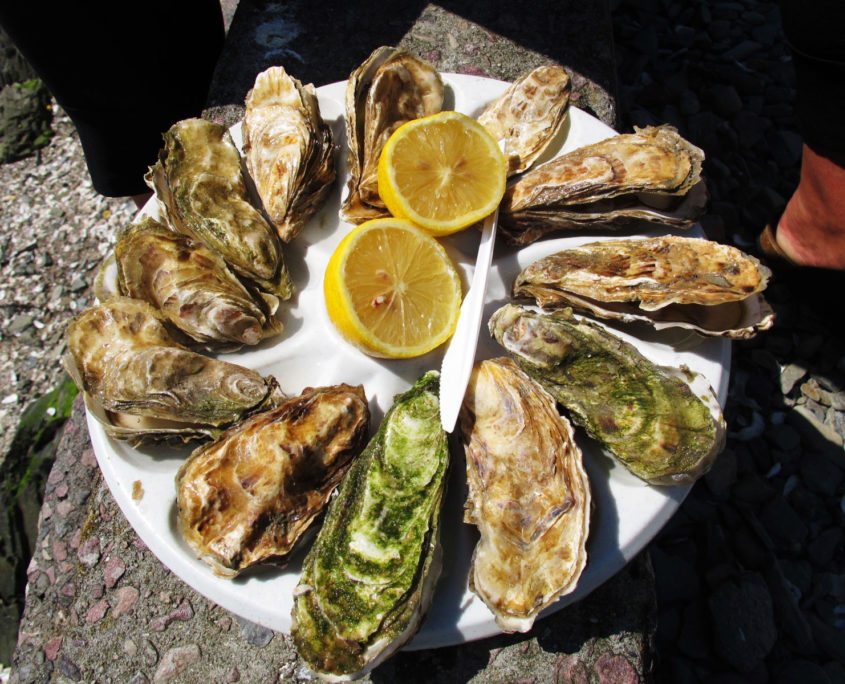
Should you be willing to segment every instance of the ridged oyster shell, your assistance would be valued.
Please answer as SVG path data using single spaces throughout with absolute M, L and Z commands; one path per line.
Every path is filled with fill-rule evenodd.
M 574 589 L 587 562 L 586 543 L 589 532 L 591 501 L 590 485 L 570 422 L 558 413 L 554 398 L 506 357 L 479 362 L 474 369 L 461 410 L 460 421 L 469 492 L 463 520 L 478 527 L 481 536 L 473 554 L 469 580 L 470 589 L 491 609 L 501 630 L 528 632 L 540 611 Z
M 131 224 L 120 235 L 114 249 L 117 272 L 117 289 L 120 294 L 150 303 L 173 324 L 195 341 L 216 349 L 235 349 L 245 344 L 253 346 L 266 337 L 279 334 L 283 327 L 274 314 L 279 302 L 275 296 L 248 290 L 229 268 L 225 261 L 218 253 L 189 237 L 173 231 L 152 217 L 142 217 L 138 223 Z
M 178 439 L 184 441 L 216 435 L 224 428 L 253 414 L 277 405 L 285 398 L 272 375 L 265 378 L 255 371 L 238 365 L 207 357 L 184 348 L 171 337 L 155 309 L 146 302 L 125 297 L 117 297 L 85 310 L 70 322 L 67 329 L 68 354 L 65 358 L 65 365 L 77 384 L 90 398 L 89 404 L 100 409 L 97 413 L 111 437 L 137 442 Z
M 528 375 L 538 381 L 568 411 L 572 418 L 634 474 L 651 484 L 668 485 L 690 484 L 707 471 L 724 446 L 725 422 L 712 390 L 704 378 L 685 367 L 678 369 L 655 365 L 630 345 L 595 323 L 574 317 L 570 308 L 545 315 L 525 308 L 507 304 L 494 313 L 489 322 L 490 332 Z
M 248 567 L 259 563 L 283 561 L 326 504 L 352 461 L 364 448 L 368 433 L 369 411 L 362 387 L 339 385 L 305 390 L 302 395 L 289 399 L 279 407 L 260 413 L 229 429 L 214 441 L 197 448 L 180 468 L 176 476 L 178 523 L 184 540 L 219 576 L 232 577 Z
M 523 172 L 535 162 L 555 139 L 562 129 L 568 111 L 571 82 L 567 73 L 562 67 L 555 65 L 546 65 L 535 68 L 512 83 L 498 99 L 489 105 L 477 119 L 497 140 L 505 140 L 508 163 L 508 177 Z
M 378 193 L 377 167 L 380 153 L 389 136 L 404 122 L 438 113 L 442 108 L 444 92 L 443 80 L 433 66 L 408 52 L 394 47 L 383 46 L 378 48 L 349 77 L 346 93 L 346 123 L 349 171 L 348 192 L 342 204 L 340 215 L 343 220 L 357 224 L 369 219 L 390 216 Z
M 749 338 L 773 325 L 774 313 L 762 295 L 772 272 L 755 258 L 734 247 L 703 239 L 669 235 L 660 237 L 617 239 L 589 243 L 559 252 L 532 263 L 517 276 L 512 289 L 515 297 L 533 297 L 543 309 L 567 306 L 605 318 L 627 322 L 644 321 L 659 329 L 670 327 L 684 327 L 706 336 L 724 336 L 737 339 Z
M 155 165 L 151 167 L 144 179 L 154 191 L 171 229 L 191 237 L 218 252 L 237 273 L 254 282 L 263 290 L 286 300 L 292 295 L 293 286 L 283 258 L 281 243 L 275 230 L 252 203 L 245 181 L 240 155 L 225 126 L 202 119 L 194 118 L 177 122 L 164 135 L 164 146 Z
M 300 656 L 323 680 L 336 681 L 360 678 L 408 641 L 416 632 L 432 600 L 434 584 L 440 572 L 439 523 L 449 458 L 447 436 L 440 425 L 438 396 L 439 374 L 432 370 L 421 377 L 407 392 L 398 395 L 363 454 L 353 463 L 330 504 L 322 527 L 305 560 L 293 604 L 291 633 Z
M 267 214 L 283 242 L 288 242 L 299 234 L 307 221 L 320 207 L 330 191 L 336 176 L 334 163 L 332 131 L 321 117 L 314 85 L 305 85 L 285 72 L 284 67 L 276 66 L 259 73 L 245 100 L 245 114 L 242 124 L 245 161 Z
M 521 176 L 507 189 L 501 206 L 500 226 L 509 241 L 516 244 L 527 244 L 554 230 L 582 230 L 600 227 L 613 229 L 632 224 L 657 223 L 676 228 L 689 228 L 704 209 L 708 195 L 700 175 L 704 152 L 681 137 L 672 126 L 636 128 L 636 133 L 615 136 L 601 142 L 579 148 L 536 167 Z

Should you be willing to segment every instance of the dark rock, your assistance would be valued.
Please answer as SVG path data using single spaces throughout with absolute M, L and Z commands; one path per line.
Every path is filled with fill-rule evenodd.
M 796 553 L 800 551 L 809 532 L 807 526 L 801 516 L 796 513 L 787 500 L 780 496 L 776 496 L 764 507 L 759 516 L 760 521 L 763 525 L 775 543 L 777 547 L 783 550 Z
M 746 573 L 736 582 L 726 582 L 711 593 L 708 602 L 713 627 L 714 647 L 717 653 L 740 672 L 750 672 L 761 663 L 771 650 L 777 638 L 771 597 L 762 577 L 756 573 Z
M 843 630 L 829 625 L 814 615 L 810 615 L 809 619 L 813 632 L 815 640 L 819 647 L 830 657 L 840 662 L 845 662 L 845 638 L 843 638 Z
M 242 618 L 238 618 L 242 637 L 249 643 L 259 648 L 267 646 L 274 637 L 274 632 L 267 628 Z
M 777 562 L 784 576 L 789 582 L 793 586 L 800 592 L 798 598 L 810 591 L 813 571 L 809 562 L 803 559 L 792 559 L 782 558 Z
M 652 545 L 649 550 L 656 577 L 660 578 L 656 587 L 659 602 L 667 604 L 676 601 L 688 601 L 698 596 L 700 592 L 700 581 L 698 572 L 693 565 L 681 557 L 664 552 L 657 545 Z
M 833 496 L 837 492 L 845 477 L 845 473 L 826 457 L 808 451 L 803 456 L 800 466 L 800 474 L 808 489 L 824 496 Z
M 827 674 L 820 665 L 812 661 L 799 659 L 788 662 L 783 667 L 779 668 L 774 680 L 775 684 L 792 684 L 796 683 L 807 684 L 832 684 Z
M 808 554 L 811 561 L 818 566 L 824 568 L 830 565 L 836 553 L 841 550 L 845 537 L 845 533 L 841 527 L 832 527 L 825 530 L 809 543 L 808 548 Z
M 710 657 L 710 645 L 711 641 L 710 628 L 706 603 L 701 598 L 689 604 L 683 611 L 682 625 L 677 644 L 682 653 L 694 659 L 700 660 Z
M 752 504 L 761 504 L 770 500 L 776 493 L 770 482 L 756 473 L 752 472 L 747 474 L 739 480 L 733 488 L 733 495 L 742 501 Z
M 736 90 L 732 85 L 716 84 L 710 90 L 710 99 L 713 107 L 717 113 L 724 117 L 731 118 L 743 110 L 743 103 L 741 98 Z

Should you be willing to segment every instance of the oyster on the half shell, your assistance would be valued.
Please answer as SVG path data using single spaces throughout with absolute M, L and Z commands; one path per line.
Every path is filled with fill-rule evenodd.
M 543 309 L 569 306 L 602 318 L 646 322 L 658 329 L 677 327 L 691 329 L 702 335 L 745 339 L 771 327 L 775 315 L 762 294 L 772 272 L 755 258 L 734 247 L 703 239 L 669 235 L 660 237 L 617 239 L 593 242 L 565 250 L 535 261 L 518 275 L 513 286 L 514 297 L 533 297 Z
M 312 84 L 305 85 L 285 72 L 284 67 L 276 66 L 259 73 L 245 100 L 245 113 L 242 125 L 244 143 L 243 148 L 246 164 L 268 216 L 284 242 L 288 242 L 301 232 L 306 222 L 320 207 L 328 195 L 336 176 L 334 163 L 332 130 L 322 119 L 316 94 Z
M 122 232 L 115 245 L 114 252 L 117 269 L 117 289 L 120 294 L 150 303 L 173 324 L 194 340 L 214 349 L 235 349 L 243 345 L 255 345 L 263 339 L 280 333 L 283 327 L 274 314 L 279 300 L 273 295 L 248 290 L 229 268 L 225 261 L 218 253 L 189 237 L 173 231 L 152 217 L 144 217 Z
M 146 302 L 126 297 L 116 297 L 83 311 L 70 322 L 67 329 L 68 353 L 65 358 L 65 365 L 93 408 L 110 436 L 136 443 L 145 441 L 194 439 L 215 436 L 224 428 L 253 414 L 277 405 L 285 398 L 273 376 L 263 377 L 256 371 L 190 351 L 175 341 L 168 332 L 155 309 Z
M 509 176 L 523 172 L 535 162 L 555 139 L 565 122 L 565 116 L 568 111 L 571 82 L 567 73 L 562 67 L 555 65 L 546 65 L 538 67 L 523 75 L 507 88 L 501 96 L 487 107 L 477 119 L 497 140 L 505 140 Z
M 538 381 L 570 414 L 573 420 L 604 446 L 631 472 L 651 484 L 668 485 L 690 484 L 707 471 L 724 446 L 725 423 L 712 389 L 702 376 L 683 366 L 679 369 L 656 365 L 633 347 L 597 324 L 575 317 L 570 308 L 545 314 L 508 304 L 494 313 L 489 322 L 490 332 L 528 375 Z
M 598 143 L 582 147 L 533 168 L 516 180 L 506 191 L 500 211 L 500 227 L 509 241 L 516 244 L 529 244 L 551 231 L 622 227 L 634 223 L 657 223 L 676 228 L 690 228 L 706 207 L 707 193 L 701 174 L 704 153 L 680 136 L 672 126 L 636 128 L 636 133 L 615 136 Z
M 360 386 L 338 385 L 307 390 L 278 407 L 258 414 L 229 429 L 214 441 L 198 447 L 180 468 L 176 476 L 178 524 L 185 541 L 219 576 L 232 577 L 251 565 L 267 562 L 282 562 L 322 510 L 350 465 L 366 444 L 369 414 L 366 398 Z
M 560 597 L 573 591 L 586 564 L 591 504 L 590 485 L 570 422 L 558 413 L 554 397 L 507 358 L 481 361 L 474 369 L 461 409 L 460 424 L 466 459 L 468 492 L 464 520 L 477 526 L 481 536 L 472 557 L 468 586 L 492 611 L 501 630 L 528 632 L 539 612 Z
M 378 193 L 377 167 L 382 148 L 392 133 L 405 122 L 438 113 L 442 108 L 444 92 L 443 80 L 433 66 L 408 52 L 394 47 L 382 46 L 374 51 L 363 64 L 353 71 L 348 80 L 345 105 L 349 171 L 348 192 L 341 207 L 340 215 L 343 220 L 357 224 L 369 219 L 390 216 Z
M 291 297 L 293 286 L 283 257 L 281 243 L 275 230 L 252 203 L 245 181 L 240 155 L 225 126 L 203 119 L 193 118 L 177 122 L 164 135 L 165 143 L 158 160 L 145 176 L 146 183 L 153 189 L 171 228 L 195 239 L 218 252 L 237 273 L 253 281 L 263 290 L 284 299 Z
M 295 590 L 291 633 L 299 655 L 323 680 L 338 681 L 361 677 L 412 638 L 430 604 L 440 567 L 439 524 L 449 458 L 448 436 L 440 425 L 438 396 L 439 374 L 433 370 L 420 377 L 411 389 L 397 397 L 364 452 L 352 464 L 329 505 L 326 518 L 304 562 L 299 584 Z

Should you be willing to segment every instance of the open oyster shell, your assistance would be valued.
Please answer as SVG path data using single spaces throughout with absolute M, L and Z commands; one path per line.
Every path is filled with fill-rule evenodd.
M 360 457 L 354 461 L 330 504 L 322 527 L 305 560 L 294 600 L 291 631 L 298 653 L 321 678 L 334 682 L 363 676 L 409 640 L 417 630 L 433 596 L 433 586 L 440 572 L 439 521 L 449 459 L 447 436 L 440 426 L 438 392 L 440 375 L 433 371 L 424 374 L 407 392 L 397 396 L 376 433 Z
M 590 524 L 591 490 L 571 424 L 557 412 L 555 399 L 508 358 L 483 361 L 474 368 L 460 414 L 461 433 L 466 455 L 468 491 L 464 521 L 477 526 L 481 536 L 473 554 L 468 586 L 492 611 L 499 627 L 508 632 L 530 630 L 537 614 L 561 596 L 573 591 L 587 562 L 586 543 Z
M 664 126 L 637 128 L 634 134 L 619 135 L 598 143 L 579 148 L 534 168 L 523 175 L 507 189 L 501 206 L 500 227 L 509 241 L 516 244 L 529 244 L 550 231 L 622 227 L 627 225 L 657 223 L 676 228 L 690 228 L 706 206 L 707 192 L 700 174 L 704 153 L 681 137 L 672 126 Z
M 490 332 L 528 375 L 536 380 L 567 409 L 573 420 L 604 446 L 631 472 L 651 484 L 667 485 L 690 484 L 707 471 L 724 446 L 725 424 L 716 398 L 704 378 L 685 367 L 674 369 L 654 364 L 630 345 L 595 323 L 577 319 L 568 308 L 546 315 L 508 303 L 494 313 L 489 322 Z
M 366 61 L 350 75 L 346 92 L 346 127 L 349 152 L 348 160 L 350 175 L 347 195 L 342 204 L 340 214 L 343 220 L 357 224 L 369 219 L 390 216 L 378 193 L 377 167 L 381 151 L 388 138 L 398 127 L 407 121 L 438 113 L 442 108 L 444 92 L 442 79 L 434 67 L 410 53 L 393 47 L 383 46 L 375 50 Z
M 68 353 L 64 360 L 69 373 L 100 410 L 96 411 L 111 436 L 134 442 L 180 439 L 184 441 L 216 435 L 219 430 L 251 415 L 279 404 L 284 398 L 273 376 L 265 378 L 253 370 L 196 353 L 177 343 L 168 332 L 155 309 L 146 302 L 125 297 L 116 297 L 84 311 L 71 321 L 67 329 Z
M 253 346 L 266 337 L 279 334 L 283 327 L 274 314 L 279 302 L 275 296 L 248 290 L 229 268 L 225 261 L 218 253 L 189 237 L 171 230 L 153 218 L 144 217 L 121 233 L 114 249 L 117 272 L 117 287 L 120 294 L 150 303 L 173 324 L 194 340 L 215 349 L 235 349 L 245 344 Z
M 523 172 L 537 160 L 561 131 L 569 105 L 571 82 L 567 73 L 562 67 L 555 65 L 539 66 L 520 77 L 495 101 L 489 105 L 477 119 L 497 140 L 505 140 L 508 163 L 508 177 Z
M 236 272 L 254 282 L 263 290 L 286 300 L 292 295 L 292 282 L 284 261 L 280 241 L 275 230 L 252 203 L 245 181 L 240 156 L 226 128 L 221 125 L 203 119 L 193 118 L 177 122 L 164 135 L 164 144 L 157 163 L 151 167 L 145 177 L 146 182 L 154 191 L 172 229 L 193 238 L 219 253 Z
M 219 575 L 230 578 L 253 564 L 283 560 L 322 510 L 352 461 L 365 446 L 368 434 L 369 411 L 362 387 L 340 385 L 305 390 L 301 396 L 291 398 L 278 407 L 258 414 L 229 429 L 215 441 L 198 447 L 180 468 L 176 476 L 178 523 L 185 542 Z
M 258 74 L 253 87 L 246 97 L 243 127 L 245 161 L 267 214 L 283 242 L 288 242 L 301 232 L 306 222 L 320 207 L 328 195 L 336 176 L 333 153 L 333 136 L 330 128 L 322 119 L 314 87 L 310 84 L 303 86 L 300 81 L 288 75 L 282 67 L 276 66 Z
M 517 276 L 513 288 L 514 297 L 532 297 L 544 308 L 568 306 L 608 319 L 647 322 L 657 329 L 683 327 L 704 335 L 745 339 L 771 327 L 775 315 L 762 294 L 772 272 L 755 258 L 734 247 L 703 239 L 671 236 L 619 239 L 589 243 L 554 254 L 532 263 Z

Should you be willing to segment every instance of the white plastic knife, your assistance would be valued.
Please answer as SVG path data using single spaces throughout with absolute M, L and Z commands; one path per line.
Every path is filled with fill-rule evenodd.
M 462 303 L 457 326 L 442 361 L 439 396 L 441 425 L 446 432 L 452 432 L 455 426 L 474 362 L 478 339 L 494 245 L 499 211 L 498 209 L 484 220 L 475 268 L 470 287 Z

